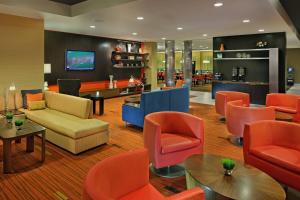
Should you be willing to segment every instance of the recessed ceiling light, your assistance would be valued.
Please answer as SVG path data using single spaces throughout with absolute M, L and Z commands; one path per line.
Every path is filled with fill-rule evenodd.
M 90 28 L 95 29 L 97 27 L 94 25 L 90 25 Z
M 207 37 L 207 34 L 203 34 L 204 37 Z
M 165 40 L 167 39 L 164 37 L 160 39 Z
M 264 32 L 266 30 L 262 29 L 257 30 L 260 32 Z
M 213 5 L 216 7 L 220 7 L 223 6 L 223 3 L 221 2 L 217 2 Z
M 245 19 L 241 22 L 245 23 L 249 23 L 251 21 L 249 19 Z
M 132 35 L 139 35 L 135 32 L 133 32 Z
M 177 27 L 177 30 L 182 30 L 184 28 L 181 27 Z
M 144 20 L 144 17 L 140 16 L 136 18 L 138 19 L 136 20 Z

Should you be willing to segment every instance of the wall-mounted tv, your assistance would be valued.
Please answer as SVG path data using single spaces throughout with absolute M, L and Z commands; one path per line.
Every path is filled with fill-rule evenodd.
M 94 70 L 95 68 L 95 52 L 93 51 L 87 51 L 71 50 L 67 50 L 65 56 L 65 69 L 68 71 L 79 71 Z

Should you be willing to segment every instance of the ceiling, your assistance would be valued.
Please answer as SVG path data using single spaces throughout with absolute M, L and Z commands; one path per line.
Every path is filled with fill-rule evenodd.
M 84 1 L 88 1 L 86 0 L 49 0 L 52 1 L 64 4 L 69 5 L 74 5 L 80 3 Z
M 207 49 L 211 48 L 211 38 L 215 36 L 237 35 L 244 34 L 253 34 L 258 33 L 258 29 L 263 29 L 267 32 L 287 32 L 288 48 L 300 48 L 300 42 L 292 29 L 281 16 L 271 2 L 276 0 L 217 0 L 225 4 L 221 7 L 217 8 L 213 6 L 214 0 L 105 0 L 88 0 L 71 6 L 47 0 L 0 0 L 0 12 L 38 18 L 43 18 L 45 21 L 45 29 L 59 31 L 115 38 L 132 40 L 147 41 L 157 41 L 161 47 L 164 42 L 161 38 L 173 39 L 177 40 L 176 45 L 180 49 L 184 40 L 193 40 L 194 45 L 193 49 Z M 242 23 L 242 19 L 250 19 L 251 23 Z M 138 15 L 144 17 L 144 20 L 137 20 Z M 179 31 L 176 27 L 182 27 L 183 29 Z M 90 28 L 91 25 L 96 26 L 96 28 Z M 132 33 L 137 33 L 137 35 L 132 35 Z M 207 33 L 207 37 L 202 35 Z

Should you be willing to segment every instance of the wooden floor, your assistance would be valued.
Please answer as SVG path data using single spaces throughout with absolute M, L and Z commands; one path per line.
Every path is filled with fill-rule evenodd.
M 13 144 L 13 165 L 16 173 L 7 175 L 3 175 L 2 170 L 2 161 L 0 168 L 0 199 L 11 199 L 15 200 L 20 199 L 28 200 L 33 199 L 81 199 L 82 188 L 84 179 L 88 171 L 95 163 L 108 157 L 126 151 L 143 147 L 142 130 L 132 127 L 125 127 L 121 119 L 121 106 L 123 102 L 124 98 L 105 99 L 105 114 L 97 118 L 110 123 L 110 141 L 108 145 L 104 145 L 76 156 L 61 149 L 54 145 L 47 142 L 46 150 L 46 161 L 42 165 L 38 162 L 40 150 L 40 139 L 36 137 L 36 144 L 35 152 L 30 154 L 25 153 L 25 140 L 20 144 Z M 197 104 L 191 104 L 190 113 L 204 119 L 205 123 L 205 153 L 217 154 L 238 159 L 243 159 L 242 148 L 232 145 L 227 139 L 227 132 L 225 124 L 218 120 L 219 116 L 215 112 L 213 106 Z M 151 183 L 161 192 L 166 196 L 174 194 L 169 188 L 180 191 L 185 189 L 185 181 L 184 177 L 175 179 L 167 179 L 161 178 L 151 175 Z M 2 158 L 2 151 L 0 152 L 0 158 Z

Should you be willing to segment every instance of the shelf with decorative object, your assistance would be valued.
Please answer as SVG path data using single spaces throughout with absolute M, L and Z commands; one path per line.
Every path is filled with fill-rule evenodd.
M 123 52 L 113 51 L 112 53 L 111 60 L 114 68 L 133 69 L 143 68 L 147 66 L 148 64 L 149 59 L 148 58 L 149 53 L 141 53 Z
M 249 58 L 214 58 L 214 60 L 269 60 L 269 57 L 251 57 Z
M 126 69 L 131 69 L 144 68 L 148 66 L 127 66 L 113 65 L 114 68 L 118 68 L 123 69 L 121 68 Z
M 267 48 L 260 48 L 258 49 L 238 49 L 226 50 L 220 51 L 222 50 L 216 50 L 212 51 L 215 53 L 219 53 L 234 52 L 244 52 L 259 51 L 268 51 L 271 49 Z

